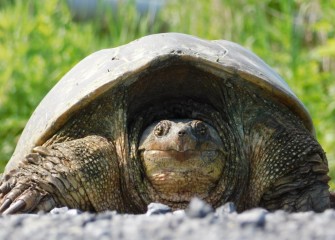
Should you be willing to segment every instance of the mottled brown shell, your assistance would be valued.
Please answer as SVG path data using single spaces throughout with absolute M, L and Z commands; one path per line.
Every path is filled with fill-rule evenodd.
M 5 170 L 8 171 L 17 165 L 32 148 L 42 144 L 59 129 L 73 114 L 110 89 L 120 84 L 126 87 L 137 81 L 138 73 L 144 72 L 153 64 L 161 63 L 167 65 L 176 60 L 183 61 L 201 70 L 221 77 L 228 73 L 237 75 L 241 78 L 265 91 L 286 106 L 299 117 L 300 117 L 309 131 L 314 134 L 313 125 L 309 113 L 284 80 L 256 55 L 237 44 L 223 40 L 208 41 L 188 35 L 177 33 L 166 33 L 147 36 L 120 47 L 98 51 L 85 58 L 69 71 L 51 90 L 41 102 L 32 115 L 23 131 L 13 155 Z

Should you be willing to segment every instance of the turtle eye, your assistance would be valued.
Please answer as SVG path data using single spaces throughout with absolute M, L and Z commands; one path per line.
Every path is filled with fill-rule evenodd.
M 155 127 L 154 131 L 154 135 L 157 137 L 161 137 L 167 134 L 168 133 L 171 126 L 171 122 L 167 120 L 162 120 L 164 121 L 160 121 Z
M 202 136 L 206 136 L 208 132 L 208 129 L 205 123 L 199 120 L 194 120 L 196 121 L 192 121 L 191 125 L 193 130 L 197 135 Z

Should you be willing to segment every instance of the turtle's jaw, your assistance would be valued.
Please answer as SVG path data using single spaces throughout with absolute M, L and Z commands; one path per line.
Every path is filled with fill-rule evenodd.
M 185 149 L 181 147 L 177 149 L 167 150 L 146 150 L 143 155 L 147 162 L 150 161 L 161 161 L 161 163 L 166 162 L 170 162 L 171 165 L 171 161 L 183 162 L 192 161 L 201 161 L 205 164 L 207 164 L 211 161 L 215 160 L 218 156 L 220 152 L 216 150 L 200 151 L 189 149 Z M 189 168 L 188 164 L 184 164 L 188 167 Z
M 192 197 L 196 196 L 201 198 L 205 198 L 210 195 L 211 190 L 216 186 L 222 174 L 224 166 L 223 155 L 219 150 L 212 150 L 202 151 L 189 149 L 184 151 L 172 150 L 144 150 L 141 155 L 146 175 L 149 181 L 155 190 L 160 199 L 166 200 L 172 202 L 181 202 L 190 201 Z

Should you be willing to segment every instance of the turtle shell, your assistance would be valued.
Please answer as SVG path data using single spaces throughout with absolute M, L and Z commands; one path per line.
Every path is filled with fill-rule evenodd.
M 275 99 L 286 106 L 296 115 L 300 118 L 310 132 L 314 135 L 314 128 L 309 114 L 305 107 L 292 91 L 284 80 L 260 58 L 251 52 L 237 44 L 223 40 L 208 41 L 189 35 L 177 33 L 165 33 L 147 36 L 116 48 L 101 50 L 90 55 L 81 61 L 66 74 L 51 90 L 40 103 L 29 120 L 19 140 L 14 153 L 6 167 L 6 172 L 15 167 L 33 147 L 43 144 L 51 136 L 76 112 L 104 93 L 120 84 L 128 86 L 140 79 L 136 77 L 139 73 L 147 71 L 153 64 L 167 66 L 175 61 L 183 61 L 205 72 L 221 77 L 228 73 L 237 75 L 242 79 L 269 93 Z M 165 91 L 170 90 L 165 85 Z

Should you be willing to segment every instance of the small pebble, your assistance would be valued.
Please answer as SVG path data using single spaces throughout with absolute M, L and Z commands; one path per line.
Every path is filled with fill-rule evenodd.
M 222 206 L 216 209 L 216 213 L 220 215 L 221 214 L 227 214 L 236 213 L 236 208 L 235 204 L 231 202 L 228 202 L 226 203 Z
M 71 209 L 67 211 L 66 214 L 71 215 L 78 215 L 82 213 L 83 212 L 77 209 Z
M 146 215 L 150 216 L 151 215 L 165 214 L 168 213 L 172 212 L 171 208 L 169 206 L 159 203 L 151 203 L 148 205 L 148 209 Z
M 61 214 L 74 215 L 78 215 L 82 213 L 83 212 L 77 209 L 70 209 L 67 207 L 62 207 L 60 208 L 55 208 L 50 211 L 50 214 Z
M 181 210 L 177 210 L 173 212 L 173 215 L 180 216 L 185 216 L 185 210 L 179 209 Z
M 256 208 L 254 209 L 248 210 L 238 215 L 237 216 L 237 221 L 242 225 L 240 226 L 253 225 L 259 227 L 263 227 L 265 224 L 265 218 L 267 213 L 269 212 L 264 209 L 260 208 Z
M 63 207 L 59 208 L 55 208 L 50 211 L 50 214 L 62 214 L 66 213 L 69 209 L 68 207 Z
M 213 208 L 202 200 L 201 200 L 198 198 L 193 198 L 190 203 L 188 207 L 185 211 L 187 216 L 191 218 L 203 218 L 207 216 L 208 214 L 213 213 Z

